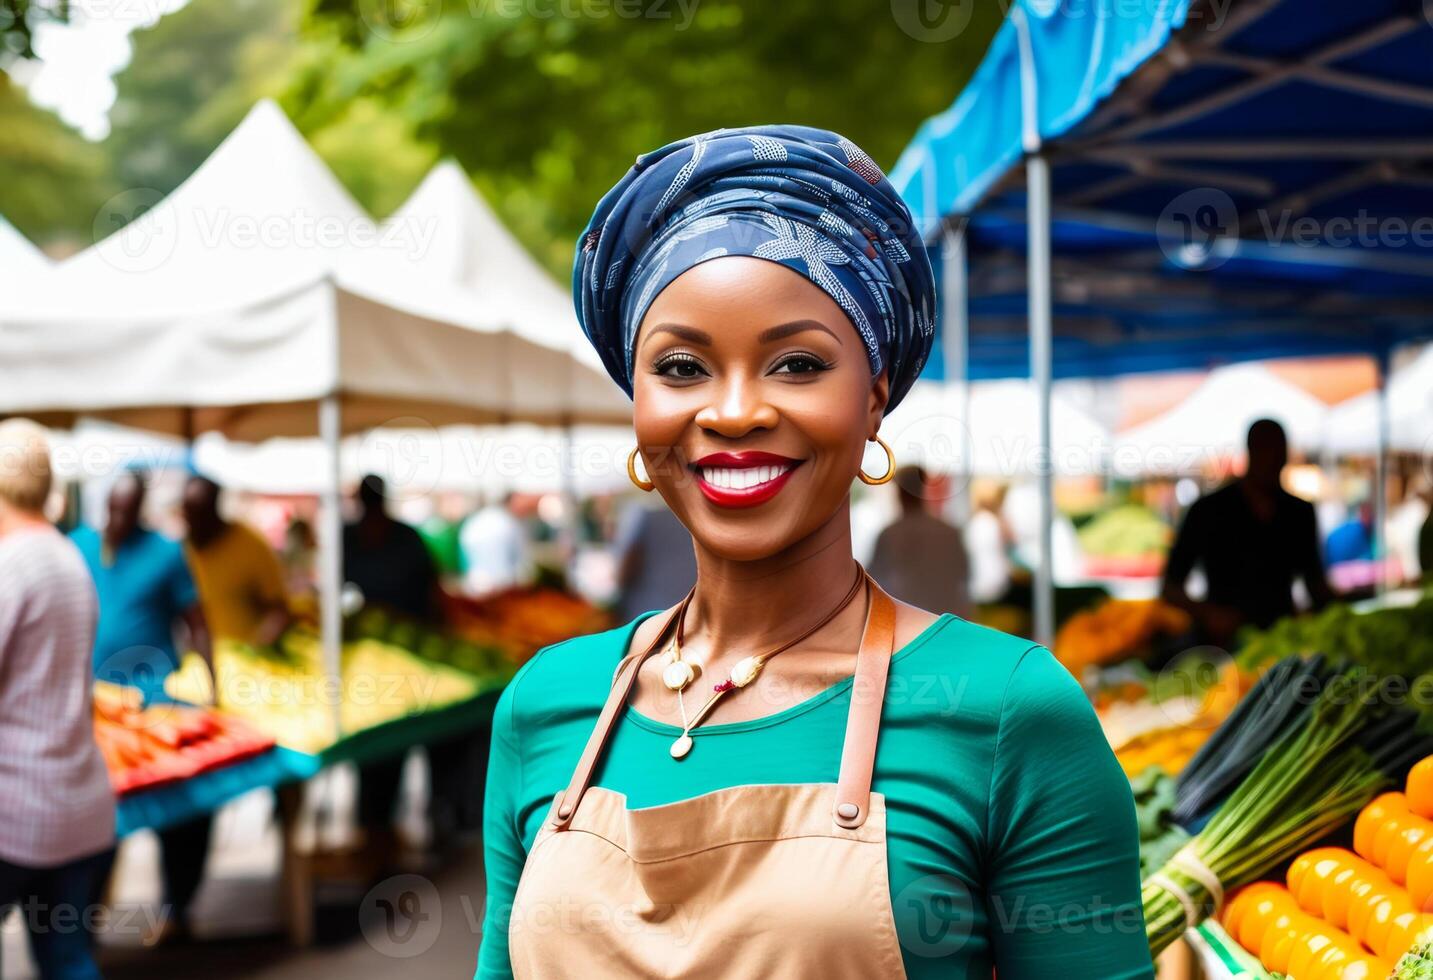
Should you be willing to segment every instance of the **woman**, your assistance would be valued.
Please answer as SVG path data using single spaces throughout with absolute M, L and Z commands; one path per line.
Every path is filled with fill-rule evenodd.
M 889 599 L 851 558 L 848 493 L 854 478 L 881 483 L 894 463 L 862 472 L 863 447 L 918 375 L 933 342 L 932 272 L 907 210 L 872 160 L 846 139 L 818 129 L 788 126 L 715 131 L 646 154 L 602 201 L 580 243 L 573 283 L 584 329 L 613 377 L 633 398 L 637 444 L 628 469 L 639 487 L 657 490 L 691 532 L 699 571 L 694 592 L 674 608 L 544 650 L 518 673 L 497 706 L 485 821 L 488 899 L 478 977 L 990 977 L 1023 980 L 1152 977 L 1140 907 L 1135 816 L 1128 787 L 1077 684 L 1040 646 Z
M 86 980 L 100 976 L 91 955 L 87 908 L 115 840 L 115 801 L 94 734 L 91 701 L 91 656 L 97 617 L 95 589 L 79 551 L 46 520 L 42 512 L 52 486 L 49 455 L 43 429 L 25 420 L 0 421 L 0 747 L 0 907 L 0 921 L 11 904 L 19 904 L 42 979 Z

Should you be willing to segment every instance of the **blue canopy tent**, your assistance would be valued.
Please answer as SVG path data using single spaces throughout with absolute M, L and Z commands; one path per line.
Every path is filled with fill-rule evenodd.
M 939 255 L 945 296 L 945 375 L 987 377 L 1030 373 L 1042 392 L 1041 444 L 1049 445 L 1049 382 L 1055 373 L 1088 376 L 1191 367 L 1260 357 L 1359 352 L 1385 359 L 1395 345 L 1433 331 L 1433 4 L 1418 0 L 1370 0 L 1356 5 L 1298 0 L 1016 0 L 972 81 L 950 109 L 924 123 L 891 174 Z M 1049 643 L 1054 625 L 1047 538 L 1036 588 L 1036 635 Z M 1044 528 L 1053 516 L 1048 473 L 1042 486 Z

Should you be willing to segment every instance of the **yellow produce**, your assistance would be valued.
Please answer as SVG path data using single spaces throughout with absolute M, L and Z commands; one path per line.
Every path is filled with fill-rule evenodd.
M 222 642 L 214 647 L 217 704 L 231 714 L 239 715 L 286 747 L 313 753 L 330 746 L 341 737 L 397 719 L 470 699 L 480 693 L 480 681 L 465 673 L 423 660 L 401 649 L 369 639 L 344 646 L 340 682 L 327 677 L 321 667 L 321 648 L 316 636 L 291 634 L 285 642 L 285 654 L 261 651 L 240 643 Z M 165 682 L 170 695 L 183 698 L 208 686 L 203 664 L 192 656 Z M 335 708 L 337 704 L 341 731 L 335 731 Z

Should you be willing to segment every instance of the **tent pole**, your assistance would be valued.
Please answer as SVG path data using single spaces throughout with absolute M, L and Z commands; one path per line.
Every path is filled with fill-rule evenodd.
M 325 455 L 326 473 L 320 500 L 319 533 L 320 608 L 323 667 L 327 679 L 326 688 L 336 694 L 331 707 L 335 738 L 342 735 L 341 706 L 341 679 L 343 552 L 343 529 L 340 502 L 340 461 L 341 409 L 338 395 L 328 394 L 319 402 L 319 433 Z
M 1374 495 L 1372 549 L 1375 562 L 1375 588 L 1378 595 L 1384 594 L 1388 586 L 1388 575 L 1386 566 L 1389 556 L 1387 541 L 1387 462 L 1390 433 L 1388 394 L 1388 378 L 1390 366 L 1390 352 L 1384 350 L 1377 357 L 1377 442 L 1373 491 Z
M 1051 182 L 1048 158 L 1038 151 L 1027 156 L 1029 317 L 1030 373 L 1038 394 L 1038 442 L 1040 455 L 1037 466 L 1040 494 L 1039 554 L 1034 590 L 1034 639 L 1040 643 L 1052 648 L 1055 628 L 1053 565 L 1053 471 L 1051 419 L 1052 355 L 1051 230 Z
M 958 422 L 954 436 L 956 445 L 955 464 L 962 469 L 950 475 L 957 481 L 947 514 L 962 526 L 969 520 L 971 510 L 970 482 L 973 477 L 970 430 L 968 265 L 966 227 L 963 219 L 950 218 L 944 223 L 942 234 L 942 284 L 944 322 L 943 353 L 947 393 L 953 396 Z

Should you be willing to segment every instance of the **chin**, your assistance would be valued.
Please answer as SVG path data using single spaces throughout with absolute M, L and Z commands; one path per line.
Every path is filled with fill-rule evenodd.
M 841 501 L 834 507 L 813 508 L 811 500 L 797 495 L 787 500 L 774 500 L 757 507 L 742 509 L 725 509 L 712 504 L 698 494 L 695 500 L 684 497 L 674 509 L 700 549 L 715 557 L 729 561 L 753 562 L 771 558 L 793 548 L 825 526 L 838 510 Z

